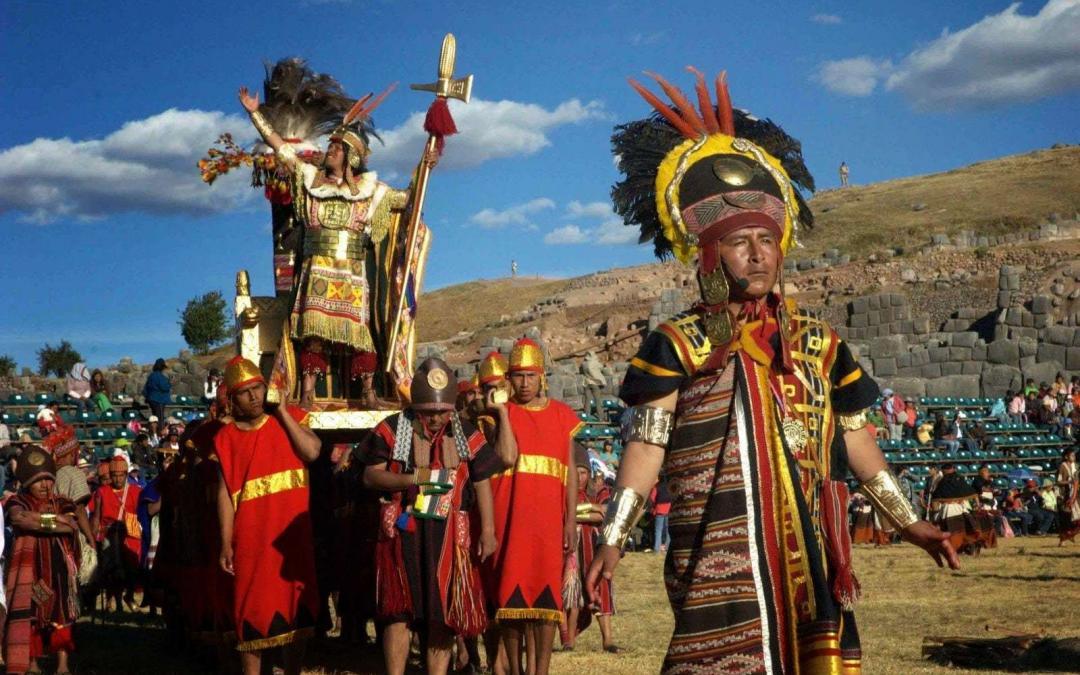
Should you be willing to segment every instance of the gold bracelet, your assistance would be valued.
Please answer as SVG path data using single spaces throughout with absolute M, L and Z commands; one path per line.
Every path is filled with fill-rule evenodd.
M 858 412 L 849 414 L 836 414 L 837 420 L 842 428 L 846 431 L 857 431 L 866 427 L 868 423 L 867 412 L 865 409 Z
M 625 435 L 625 442 L 641 442 L 663 448 L 668 446 L 672 430 L 674 426 L 674 414 L 670 411 L 660 408 L 645 405 L 631 407 Z
M 860 489 L 869 500 L 880 515 L 884 517 L 899 531 L 919 521 L 911 503 L 903 494 L 896 478 L 888 469 L 883 469 L 870 479 L 861 484 Z
M 39 516 L 39 526 L 42 531 L 52 531 L 56 529 L 57 521 L 57 515 L 50 513 L 41 513 Z
M 608 505 L 599 540 L 600 544 L 623 548 L 633 528 L 643 513 L 646 501 L 645 497 L 628 487 L 623 487 L 616 490 Z
M 250 113 L 251 120 L 256 129 L 264 139 L 268 140 L 276 132 L 259 110 L 256 110 Z

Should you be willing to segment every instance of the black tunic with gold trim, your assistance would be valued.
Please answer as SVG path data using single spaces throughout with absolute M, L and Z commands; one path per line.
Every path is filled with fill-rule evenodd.
M 643 404 L 678 390 L 676 422 L 664 466 L 673 496 L 670 524 L 671 544 L 665 566 L 665 580 L 676 621 L 663 672 L 814 673 L 860 673 L 859 641 L 850 607 L 858 590 L 850 569 L 850 545 L 846 517 L 846 451 L 834 415 L 867 409 L 877 397 L 878 386 L 862 372 L 848 348 L 827 324 L 808 313 L 789 306 L 788 330 L 782 332 L 775 317 L 745 324 L 726 348 L 714 349 L 696 312 L 680 313 L 650 333 L 632 362 L 619 395 L 630 405 Z M 780 316 L 775 295 L 768 316 Z

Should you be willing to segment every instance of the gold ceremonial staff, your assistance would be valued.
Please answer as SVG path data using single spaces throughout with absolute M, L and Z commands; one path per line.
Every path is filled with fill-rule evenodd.
M 406 290 L 411 272 L 410 265 L 416 244 L 416 232 L 425 198 L 431 167 L 426 158 L 439 149 L 440 134 L 430 133 L 418 169 L 413 190 L 413 200 L 408 214 L 406 243 L 404 251 L 405 273 L 402 278 L 395 310 L 392 315 L 391 332 L 387 345 L 391 355 L 398 338 L 402 316 L 405 309 Z M 443 40 L 438 67 L 438 78 L 436 82 L 428 84 L 413 84 L 409 87 L 414 90 L 435 92 L 436 99 L 454 98 L 467 103 L 470 101 L 473 78 L 471 74 L 463 78 L 452 79 L 456 56 L 456 41 L 453 34 L 447 33 Z M 392 371 L 393 359 L 386 358 L 385 372 Z

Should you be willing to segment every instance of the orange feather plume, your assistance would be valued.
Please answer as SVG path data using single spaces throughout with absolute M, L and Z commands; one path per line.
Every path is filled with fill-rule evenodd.
M 722 71 L 716 78 L 715 86 L 717 94 L 717 107 L 719 115 L 720 129 L 722 133 L 731 136 L 735 136 L 734 116 L 727 82 L 726 71 Z
M 705 79 L 704 74 L 700 71 L 692 66 L 687 66 L 687 70 L 696 76 L 695 90 L 696 90 L 700 112 L 704 122 L 705 127 L 709 134 L 720 133 L 720 128 L 715 109 L 710 98 Z
M 367 103 L 371 98 L 373 94 L 369 94 L 356 102 L 343 119 L 343 125 L 348 125 L 356 121 L 369 117 L 372 113 L 396 87 L 396 82 L 390 85 L 369 103 Z
M 706 133 L 705 124 L 693 106 L 680 89 L 669 83 L 663 78 L 657 74 L 646 71 L 646 75 L 652 77 L 661 87 L 675 105 L 683 118 L 696 132 L 695 137 Z
M 629 84 L 659 113 L 678 130 L 681 134 L 687 138 L 695 138 L 700 135 L 696 132 L 694 128 L 655 95 L 643 86 L 631 78 L 628 79 Z

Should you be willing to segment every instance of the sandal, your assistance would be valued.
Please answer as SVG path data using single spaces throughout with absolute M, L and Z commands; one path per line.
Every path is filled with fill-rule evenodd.
M 623 649 L 613 644 L 602 647 L 604 651 L 609 653 L 616 654 L 623 652 Z

